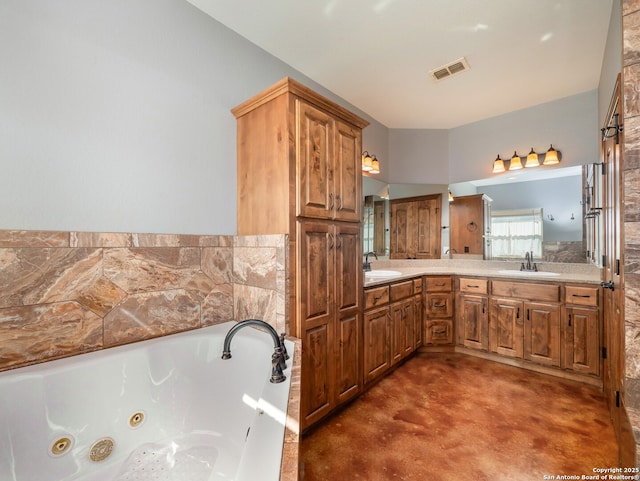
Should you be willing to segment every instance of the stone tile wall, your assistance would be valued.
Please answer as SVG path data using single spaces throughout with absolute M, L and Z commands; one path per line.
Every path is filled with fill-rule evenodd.
M 257 236 L 217 236 L 31 231 L 0 231 L 0 371 L 12 368 L 229 321 L 256 317 L 270 323 L 279 331 L 287 331 L 287 239 L 285 235 Z
M 625 303 L 624 307 L 625 331 L 625 397 L 626 407 L 633 429 L 637 445 L 640 440 L 640 0 L 622 0 L 623 58 L 624 135 L 623 172 L 624 208 L 624 263 Z M 640 445 L 636 452 L 640 455 Z M 640 465 L 639 458 L 636 465 Z

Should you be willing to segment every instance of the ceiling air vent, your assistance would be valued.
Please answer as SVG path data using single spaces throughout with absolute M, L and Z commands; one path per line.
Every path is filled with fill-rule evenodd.
M 442 80 L 456 74 L 469 70 L 469 65 L 466 59 L 463 57 L 453 62 L 430 71 L 431 76 L 437 81 Z

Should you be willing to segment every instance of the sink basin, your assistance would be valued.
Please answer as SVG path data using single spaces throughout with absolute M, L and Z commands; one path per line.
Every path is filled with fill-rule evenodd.
M 368 278 L 383 278 L 396 277 L 402 275 L 402 273 L 398 271 L 392 270 L 371 270 L 373 271 L 369 271 L 365 272 L 365 277 Z
M 500 270 L 499 273 L 512 276 L 533 277 L 553 277 L 560 276 L 560 274 L 555 272 L 535 271 L 523 271 L 514 269 L 512 270 Z

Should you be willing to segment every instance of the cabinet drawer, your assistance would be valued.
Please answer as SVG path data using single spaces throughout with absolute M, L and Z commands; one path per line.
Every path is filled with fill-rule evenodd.
M 452 344 L 454 336 L 453 333 L 453 321 L 450 319 L 436 319 L 432 320 L 428 320 L 425 325 L 425 343 L 433 345 Z
M 421 277 L 413 280 L 413 282 L 414 294 L 418 294 L 422 292 L 423 290 L 423 278 Z
M 437 317 L 449 317 L 453 316 L 453 293 L 449 292 L 450 293 L 427 293 L 426 298 L 426 313 L 429 318 Z
M 569 304 L 591 306 L 598 306 L 598 295 L 599 287 L 570 286 L 566 286 L 565 291 L 565 303 Z
M 426 288 L 428 292 L 437 292 L 441 291 L 446 292 L 452 290 L 452 279 L 449 275 L 444 277 L 426 277 L 426 284 L 427 282 Z
M 389 286 L 383 286 L 381 287 L 371 288 L 365 290 L 365 309 L 367 309 L 383 305 L 388 304 L 389 300 Z
M 390 295 L 391 301 L 402 299 L 411 296 L 413 293 L 413 280 L 402 282 L 390 285 Z
M 488 282 L 486 279 L 464 278 L 459 279 L 460 288 L 460 292 L 480 294 L 487 294 L 488 290 Z
M 523 283 L 519 282 L 501 281 L 492 281 L 492 294 L 496 296 L 520 298 L 524 300 L 560 302 L 560 285 L 554 284 Z

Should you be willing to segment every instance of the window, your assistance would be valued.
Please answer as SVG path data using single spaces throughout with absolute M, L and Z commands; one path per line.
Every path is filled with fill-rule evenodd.
M 501 211 L 492 211 L 491 220 L 492 258 L 522 258 L 526 252 L 533 251 L 533 257 L 542 258 L 543 225 L 542 212 L 541 208 L 533 209 Z

